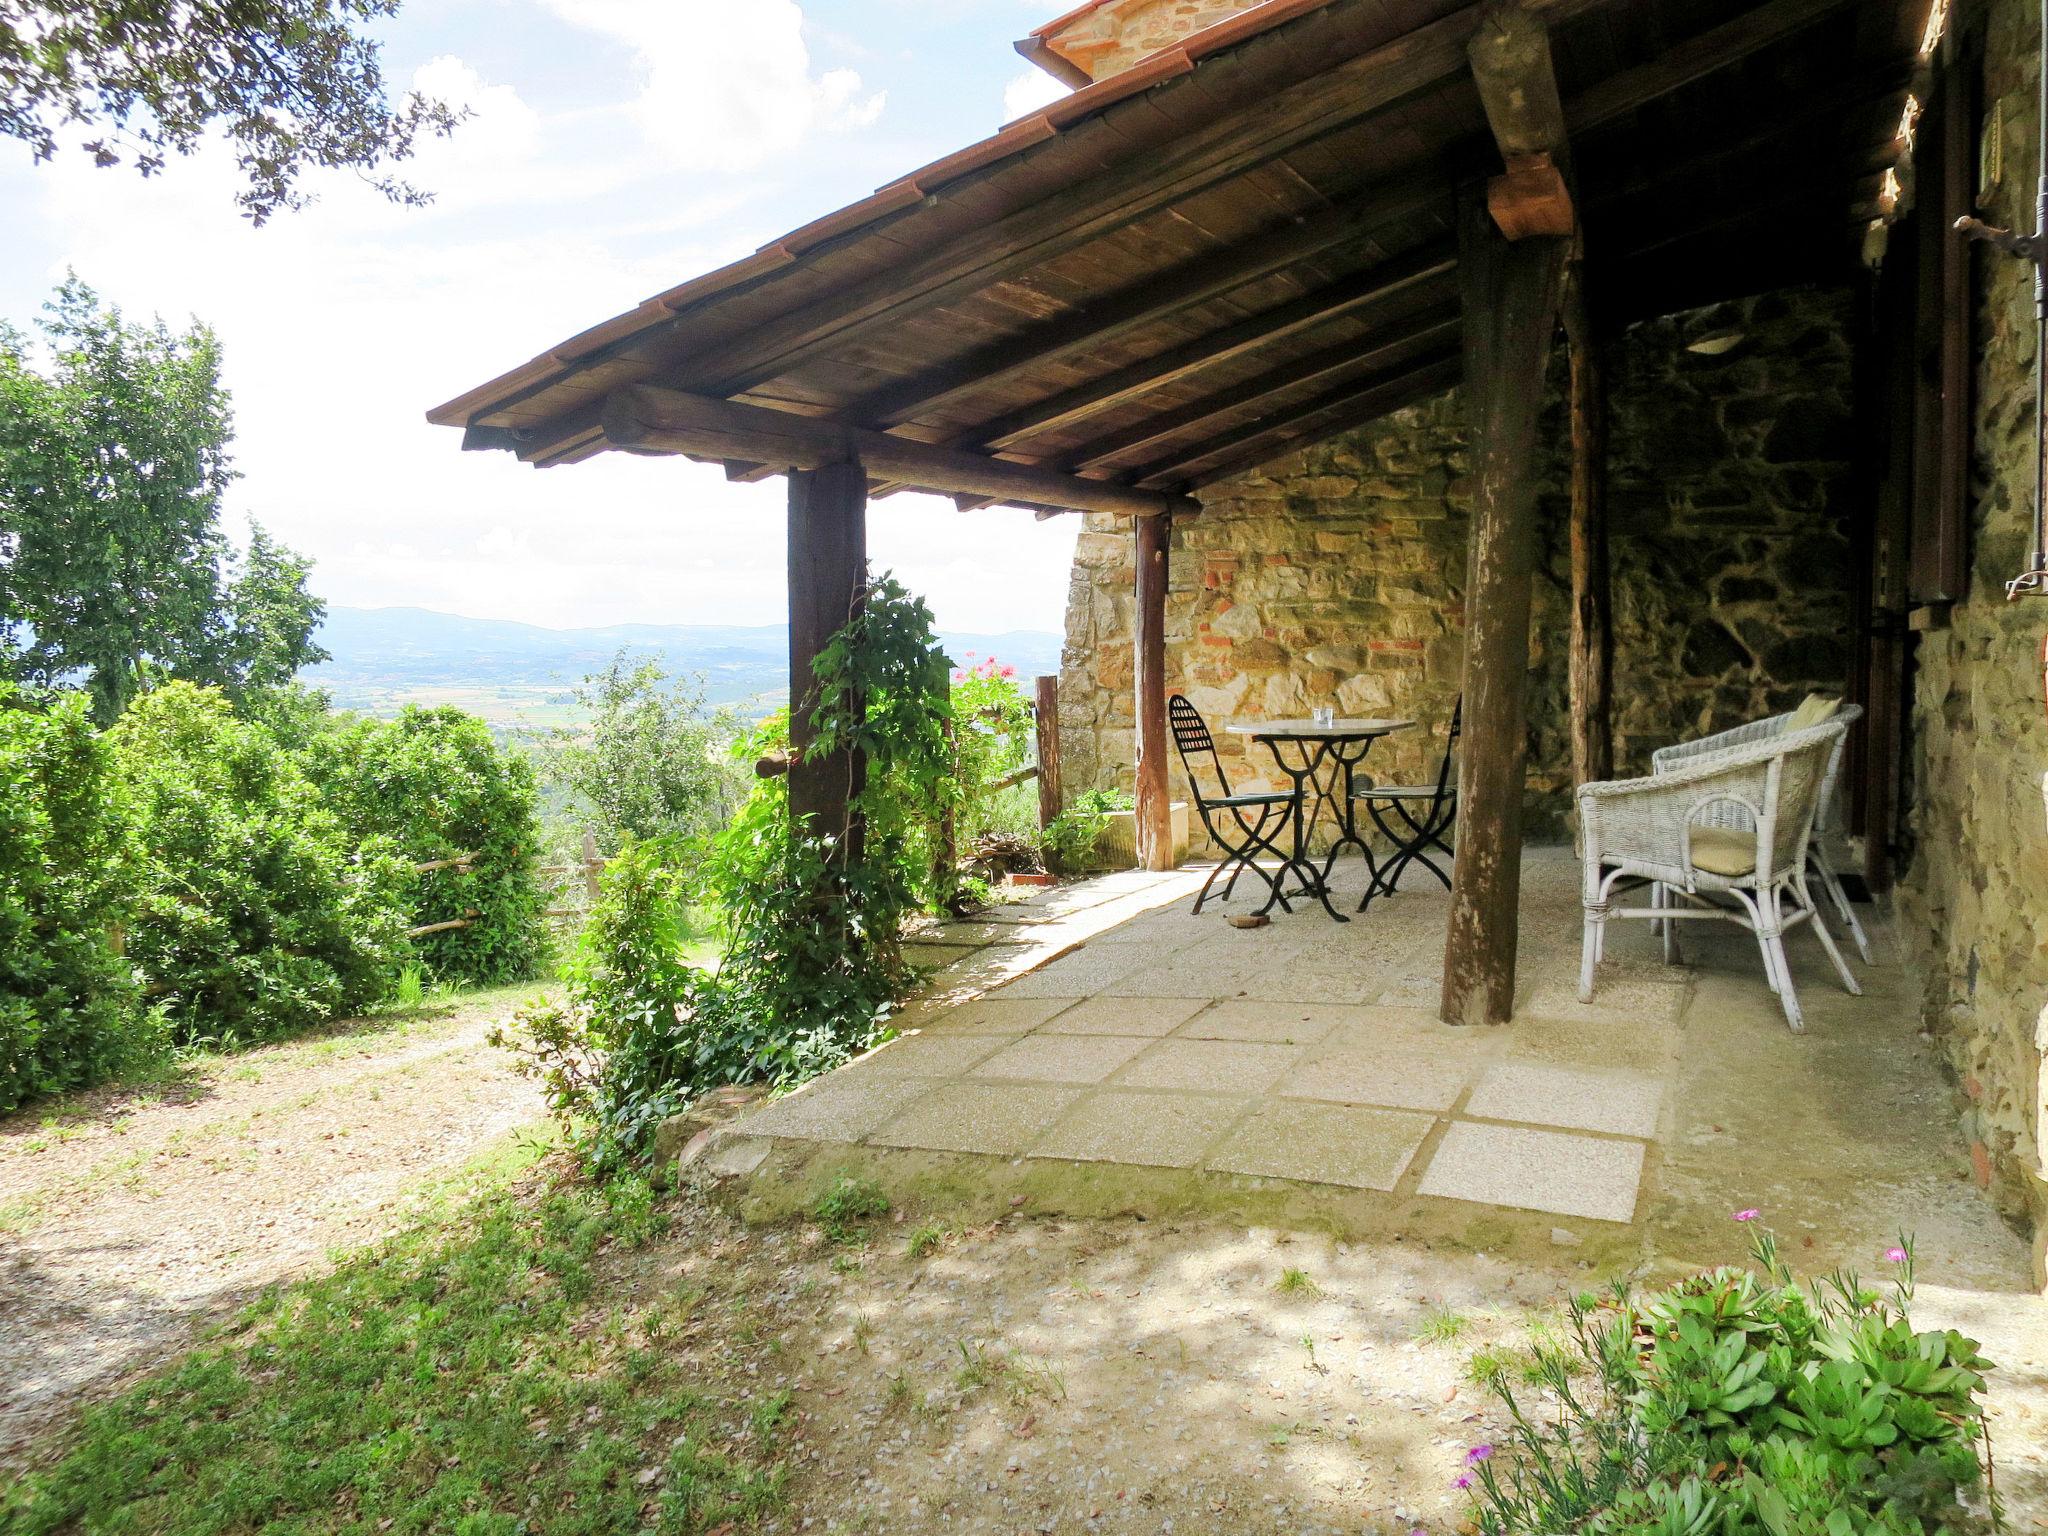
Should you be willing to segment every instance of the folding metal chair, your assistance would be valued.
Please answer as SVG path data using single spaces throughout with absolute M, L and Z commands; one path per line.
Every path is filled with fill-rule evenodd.
M 1364 805 L 1379 831 L 1394 845 L 1394 853 L 1381 862 L 1357 910 L 1364 913 L 1376 894 L 1396 894 L 1399 880 L 1410 864 L 1420 862 L 1450 890 L 1451 878 L 1428 854 L 1433 847 L 1448 858 L 1456 857 L 1452 846 L 1444 840 L 1456 822 L 1457 788 L 1454 769 L 1456 744 L 1461 733 L 1462 697 L 1455 704 L 1435 784 L 1419 786 L 1355 785 L 1353 800 Z
M 1183 695 L 1173 694 L 1168 701 L 1169 720 L 1196 810 L 1210 839 L 1225 850 L 1225 856 L 1211 872 L 1198 893 L 1192 913 L 1198 916 L 1218 876 L 1230 871 L 1220 899 L 1228 901 L 1238 876 L 1248 869 L 1261 879 L 1284 911 L 1292 912 L 1280 888 L 1280 875 L 1261 869 L 1255 861 L 1260 854 L 1279 854 L 1274 841 L 1289 825 L 1300 791 L 1233 793 L 1203 716 Z M 1196 772 L 1195 759 L 1206 753 L 1221 791 L 1220 795 L 1206 794 Z M 1234 839 L 1219 826 L 1219 813 L 1227 813 L 1235 828 Z

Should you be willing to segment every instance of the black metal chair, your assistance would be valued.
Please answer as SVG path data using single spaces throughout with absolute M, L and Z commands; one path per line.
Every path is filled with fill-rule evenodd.
M 1239 875 L 1248 869 L 1260 878 L 1284 911 L 1292 911 L 1280 889 L 1280 876 L 1259 867 L 1255 860 L 1262 853 L 1278 853 L 1274 840 L 1288 827 L 1299 795 L 1297 791 L 1233 793 L 1203 716 L 1183 695 L 1173 694 L 1168 701 L 1169 722 L 1190 788 L 1191 798 L 1210 839 L 1226 851 L 1199 891 L 1192 911 L 1197 916 L 1218 876 L 1230 871 L 1221 899 L 1228 901 Z M 1195 759 L 1206 753 L 1221 791 L 1220 795 L 1205 794 L 1197 774 Z M 1219 813 L 1227 813 L 1234 826 L 1236 837 L 1228 836 L 1219 826 Z
M 1453 846 L 1444 840 L 1455 824 L 1458 792 L 1454 769 L 1456 744 L 1461 733 L 1462 697 L 1455 704 L 1435 784 L 1418 786 L 1355 785 L 1352 791 L 1354 803 L 1363 804 L 1379 830 L 1394 845 L 1394 852 L 1379 865 L 1357 910 L 1363 913 L 1377 894 L 1396 894 L 1399 880 L 1410 864 L 1419 862 L 1440 880 L 1448 891 L 1452 883 L 1449 874 L 1428 856 L 1433 847 L 1448 858 L 1455 858 Z

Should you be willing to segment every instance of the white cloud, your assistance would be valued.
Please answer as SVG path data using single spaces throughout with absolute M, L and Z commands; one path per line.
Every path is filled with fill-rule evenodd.
M 631 110 L 648 139 L 678 166 L 743 171 L 790 154 L 818 133 L 872 126 L 886 107 L 886 93 L 864 94 L 859 74 L 844 68 L 813 75 L 802 9 L 792 0 L 546 0 L 558 17 L 632 47 L 642 89 Z
M 1034 67 L 1028 68 L 1008 82 L 1004 89 L 1003 102 L 1004 122 L 1010 122 L 1032 114 L 1069 93 L 1068 88 L 1055 78 L 1041 70 Z

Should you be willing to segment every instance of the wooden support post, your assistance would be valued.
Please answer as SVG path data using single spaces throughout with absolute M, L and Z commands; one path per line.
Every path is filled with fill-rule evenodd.
M 1466 603 L 1466 641 L 1458 835 L 1440 1014 L 1449 1023 L 1505 1022 L 1513 1011 L 1526 744 L 1525 721 L 1532 577 L 1536 553 L 1536 438 L 1547 364 L 1557 323 L 1566 242 L 1545 236 L 1510 243 L 1498 232 L 1482 197 L 1467 195 L 1460 205 L 1461 281 L 1464 289 L 1466 403 L 1473 433 L 1474 486 Z
M 1063 809 L 1061 786 L 1058 728 L 1058 676 L 1039 676 L 1034 680 L 1036 752 L 1038 765 L 1039 820 L 1042 831 L 1060 816 Z
M 1135 715 L 1137 748 L 1135 833 L 1139 864 L 1147 870 L 1164 871 L 1173 867 L 1166 710 L 1164 629 L 1171 523 L 1164 515 L 1136 519 Z
M 845 626 L 854 609 L 865 576 L 866 472 L 857 460 L 790 472 L 788 479 L 788 582 L 792 764 L 788 773 L 792 818 L 812 817 L 813 831 L 836 836 L 850 834 L 849 804 L 860 788 L 864 765 L 845 753 L 813 760 L 807 750 L 815 734 L 810 720 L 817 701 L 813 662 L 831 636 Z
M 1569 688 L 1574 780 L 1576 785 L 1613 778 L 1611 588 L 1607 522 L 1608 395 L 1605 363 L 1584 285 L 1583 251 L 1575 253 L 1566 274 L 1563 319 L 1570 347 L 1571 490 L 1570 545 L 1572 608 L 1569 654 Z

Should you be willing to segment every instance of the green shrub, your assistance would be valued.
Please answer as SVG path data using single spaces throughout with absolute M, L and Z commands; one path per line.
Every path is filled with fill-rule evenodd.
M 1047 866 L 1057 873 L 1072 874 L 1084 872 L 1094 866 L 1096 845 L 1111 812 L 1131 809 L 1133 802 L 1128 794 L 1118 791 L 1088 790 L 1077 796 L 1041 834 L 1041 847 Z
M 683 882 L 673 844 L 659 839 L 643 843 L 628 841 L 603 872 L 598 900 L 563 972 L 567 995 L 560 1001 L 536 1000 L 519 1009 L 510 1028 L 493 1032 L 493 1041 L 519 1052 L 521 1073 L 540 1082 L 551 1109 L 586 1160 L 598 1173 L 611 1173 L 644 1156 L 660 1123 L 683 1107 L 699 1077 L 694 1001 L 709 983 L 684 959 L 688 938 Z
M 1974 1342 L 1955 1332 L 1917 1332 L 1911 1327 L 1912 1256 L 1904 1243 L 1886 1256 L 1898 1271 L 1888 1297 L 1839 1272 L 1806 1288 L 1795 1283 L 1767 1233 L 1753 1246 L 1758 1271 L 1720 1269 L 1648 1296 L 1582 1297 L 1572 1305 L 1570 1342 L 1539 1345 L 1532 1374 L 1559 1406 L 1555 1421 L 1541 1423 L 1525 1414 L 1506 1372 L 1493 1372 L 1490 1386 L 1509 1408 L 1514 1426 L 1509 1447 L 1475 1446 L 1460 1484 L 1474 1487 L 1476 1528 L 1487 1536 L 1583 1533 L 1592 1536 L 1927 1536 L 1957 1529 L 1964 1499 L 1985 1487 L 1990 1465 L 1981 1400 L 1989 1368 Z
M 161 1054 L 161 1029 L 141 1005 L 131 969 L 121 955 L 119 933 L 134 891 L 135 872 L 129 813 L 108 747 L 90 723 L 85 699 L 72 695 L 40 710 L 0 684 L 0 1113 L 43 1094 L 89 1085 Z
M 327 805 L 358 843 L 387 842 L 405 855 L 401 899 L 408 929 L 468 917 L 471 926 L 423 936 L 413 942 L 416 955 L 436 980 L 487 985 L 526 979 L 536 974 L 547 952 L 543 895 L 535 872 L 541 838 L 532 766 L 524 757 L 500 748 L 485 722 L 454 707 L 408 707 L 394 720 L 348 719 L 310 735 L 299 756 Z M 468 867 L 417 872 L 409 866 L 463 856 L 475 855 Z
M 390 842 L 358 842 L 325 804 L 325 798 L 263 726 L 236 717 L 218 692 L 176 682 L 139 698 L 109 733 L 136 817 L 142 886 L 128 943 L 129 956 L 165 1006 L 179 1042 L 242 1043 L 359 1010 L 387 996 L 405 955 L 402 891 L 406 862 Z

